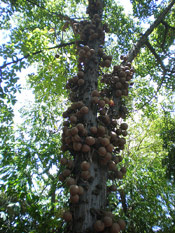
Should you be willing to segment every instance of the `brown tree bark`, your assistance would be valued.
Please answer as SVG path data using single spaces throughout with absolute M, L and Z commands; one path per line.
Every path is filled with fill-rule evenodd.
M 83 186 L 85 190 L 83 196 L 81 196 L 79 204 L 73 208 L 74 217 L 73 224 L 73 232 L 79 233 L 92 232 L 93 230 L 93 225 L 97 218 L 96 214 L 100 209 L 104 209 L 106 206 L 106 199 L 107 195 L 106 190 L 107 172 L 106 169 L 101 167 L 96 159 L 95 160 L 96 154 L 95 156 L 96 151 L 94 150 L 85 155 L 81 153 L 81 158 L 79 157 L 75 164 L 75 167 L 79 167 L 80 162 L 85 160 L 89 161 L 91 165 L 89 170 L 91 175 L 90 181 L 85 182 L 79 178 L 78 184 Z M 96 55 L 96 58 L 92 59 L 85 65 L 84 70 L 84 76 L 85 84 L 82 88 L 79 94 L 81 96 L 84 103 L 89 108 L 89 112 L 85 115 L 84 120 L 88 133 L 92 126 L 97 126 L 97 106 L 92 105 L 91 98 L 91 94 L 93 90 L 97 90 L 99 73 L 99 59 Z M 89 0 L 88 12 L 91 20 L 93 19 L 94 14 L 98 14 L 102 19 L 103 7 L 103 1 L 98 1 L 100 7 L 95 9 L 93 3 L 96 1 Z M 94 49 L 96 54 L 98 54 L 98 50 L 100 46 L 103 42 L 103 39 L 98 38 L 91 41 L 87 41 L 87 45 L 90 49 Z

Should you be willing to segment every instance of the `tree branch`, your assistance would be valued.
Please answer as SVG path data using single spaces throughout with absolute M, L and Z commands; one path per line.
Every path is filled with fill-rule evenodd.
M 160 89 L 162 85 L 165 78 L 165 76 L 167 72 L 168 71 L 163 63 L 161 58 L 160 57 L 156 52 L 156 51 L 149 42 L 148 39 L 145 43 L 148 48 L 154 56 L 156 59 L 158 63 L 158 65 L 159 63 L 163 71 L 163 75 L 161 79 L 161 82 L 157 89 L 157 94 Z
M 147 47 L 149 49 L 156 59 L 158 63 L 158 65 L 159 63 L 163 71 L 166 71 L 166 68 L 163 63 L 161 58 L 160 57 L 156 52 L 156 51 L 152 46 L 148 40 L 145 42 L 145 44 Z
M 36 52 L 29 54 L 27 54 L 21 58 L 16 58 L 18 59 L 11 61 L 13 62 L 7 62 L 9 63 L 4 62 L 4 63 L 1 67 L 0 65 L 0 70 L 3 69 L 9 65 L 16 64 L 21 61 L 31 56 L 36 55 L 43 52 L 45 50 L 51 50 L 56 48 L 60 48 L 75 44 L 78 42 L 78 43 L 82 43 L 82 41 L 74 41 L 72 42 L 64 43 L 57 45 L 53 47 L 47 48 L 42 49 L 44 50 L 40 50 Z
M 146 42 L 148 38 L 148 37 L 153 31 L 162 21 L 166 15 L 168 13 L 175 3 L 175 0 L 173 0 L 164 10 L 158 17 L 154 22 L 146 31 L 141 37 L 137 43 L 136 44 L 130 51 L 127 57 L 127 62 L 132 62 L 137 55 L 140 51 L 140 50 L 144 45 Z

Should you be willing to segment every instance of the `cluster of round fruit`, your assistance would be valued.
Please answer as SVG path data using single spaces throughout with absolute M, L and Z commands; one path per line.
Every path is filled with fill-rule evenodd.
M 106 92 L 109 93 L 114 96 L 118 97 L 123 96 L 127 96 L 128 94 L 128 88 L 130 84 L 130 80 L 132 79 L 133 75 L 133 68 L 132 68 L 130 63 L 126 63 L 128 64 L 125 66 L 114 66 L 114 68 L 112 74 L 104 74 L 102 79 L 101 80 L 102 83 L 106 84 Z M 131 84 L 132 86 L 132 83 Z
M 73 102 L 63 114 L 64 122 L 63 122 L 62 145 L 62 152 L 68 151 L 75 161 L 62 158 L 61 163 L 64 169 L 60 175 L 60 180 L 69 188 L 71 208 L 63 214 L 63 218 L 68 222 L 75 218 L 75 213 L 73 208 L 80 205 L 83 198 L 87 191 L 86 188 L 95 178 L 93 172 L 94 164 L 98 165 L 97 167 L 107 172 L 107 178 L 113 180 L 118 179 L 122 179 L 126 172 L 126 167 L 118 168 L 118 164 L 122 161 L 122 157 L 118 155 L 120 151 L 124 149 L 126 141 L 124 137 L 127 136 L 127 131 L 128 125 L 118 118 L 125 118 L 127 111 L 126 107 L 122 105 L 121 96 L 128 96 L 128 88 L 133 74 L 133 70 L 130 64 L 115 66 L 112 73 L 103 75 L 101 80 L 102 84 L 99 92 L 96 88 L 98 81 L 96 75 L 99 71 L 99 65 L 102 67 L 110 67 L 112 62 L 112 56 L 107 56 L 102 47 L 104 43 L 105 32 L 109 32 L 109 28 L 107 24 L 102 23 L 101 19 L 96 10 L 100 7 L 101 1 L 97 0 L 88 0 L 93 4 L 89 4 L 90 17 L 95 12 L 93 16 L 91 21 L 82 21 L 73 25 L 74 30 L 79 34 L 84 43 L 77 45 L 78 55 L 78 71 L 76 76 L 68 80 L 66 87 L 70 92 L 69 99 Z M 93 226 L 94 232 L 113 233 L 117 233 L 125 228 L 125 222 L 121 219 L 116 222 L 112 213 L 106 212 L 99 216 L 97 214 L 95 219 L 97 219 Z M 114 183 L 107 188 L 108 193 L 118 190 Z M 95 120 L 90 122 L 89 119 L 92 115 Z M 94 5 L 96 6 L 95 11 L 90 8 Z M 86 92 L 87 100 L 82 94 Z M 122 59 L 127 59 L 122 57 Z
M 109 32 L 109 28 L 107 24 L 105 23 L 103 24 L 99 15 L 98 14 L 94 14 L 92 20 L 90 21 L 86 20 L 78 22 L 80 23 L 75 23 L 73 24 L 73 28 L 76 33 L 80 35 L 80 40 L 82 40 L 85 42 L 92 41 L 97 39 L 102 43 L 100 44 L 104 44 L 105 34 L 105 32 Z
M 116 222 L 115 218 L 111 212 L 103 211 L 103 213 L 99 216 L 99 220 L 97 220 L 94 224 L 93 229 L 94 227 L 95 232 L 112 233 L 119 233 L 120 231 L 125 229 L 126 225 L 125 221 L 122 219 L 118 219 Z M 72 220 L 73 217 L 70 211 L 65 211 L 63 214 L 63 219 L 67 222 L 73 221 Z
M 63 117 L 66 117 L 68 119 L 62 124 L 64 125 L 63 129 L 62 138 L 62 148 L 63 152 L 67 151 L 74 152 L 72 151 L 78 152 L 82 152 L 86 153 L 90 151 L 94 150 L 98 153 L 100 157 L 105 157 L 108 151 L 110 153 L 114 152 L 118 152 L 123 149 L 124 149 L 124 145 L 126 141 L 123 137 L 127 135 L 127 130 L 128 126 L 125 122 L 120 124 L 116 122 L 118 121 L 114 119 L 111 120 L 110 115 L 105 114 L 106 109 L 102 109 L 101 106 L 105 107 L 105 103 L 104 100 L 99 100 L 98 101 L 100 115 L 98 116 L 98 120 L 99 126 L 92 126 L 89 131 L 86 129 L 86 125 L 83 122 L 83 116 L 88 113 L 89 109 L 86 105 L 85 107 L 82 102 L 77 102 L 72 104 L 70 108 L 65 112 L 64 111 Z M 92 96 L 95 98 L 92 99 L 93 103 L 97 101 L 96 96 Z
M 121 219 L 118 219 L 118 221 L 115 221 L 114 217 L 111 212 L 105 212 L 103 216 L 100 220 L 97 220 L 94 224 L 94 228 L 96 232 L 111 233 L 119 233 L 120 231 L 125 229 L 126 225 L 125 221 Z

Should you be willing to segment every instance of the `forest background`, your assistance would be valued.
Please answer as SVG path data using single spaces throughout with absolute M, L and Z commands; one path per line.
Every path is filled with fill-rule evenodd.
M 76 74 L 77 54 L 75 50 L 75 43 L 76 37 L 72 28 L 72 22 L 88 18 L 86 10 L 89 1 L 81 0 L 71 1 L 51 0 L 25 1 L 17 0 L 13 1 L 3 0 L 0 7 L 1 15 L 0 25 L 2 32 L 8 32 L 8 41 L 1 44 L 0 53 L 2 58 L 0 68 L 0 188 L 0 232 L 32 232 L 64 232 L 66 225 L 62 219 L 62 214 L 67 207 L 68 195 L 68 189 L 63 189 L 59 177 L 61 172 L 60 161 L 62 157 L 61 144 L 61 129 L 63 121 L 62 116 L 63 112 L 70 104 L 65 86 L 69 79 Z M 126 233 L 162 232 L 171 233 L 175 232 L 175 143 L 174 95 L 175 81 L 175 12 L 174 1 L 141 1 L 131 0 L 132 13 L 126 14 L 122 5 L 116 1 L 106 0 L 104 9 L 103 20 L 109 24 L 110 31 L 106 36 L 104 48 L 105 52 L 113 56 L 112 64 L 121 64 L 120 58 L 122 54 L 130 56 L 135 72 L 133 82 L 125 101 L 128 110 L 127 121 L 129 126 L 126 145 L 121 154 L 123 158 L 122 165 L 127 168 L 126 176 L 121 180 L 116 181 L 117 190 L 109 196 L 112 210 L 115 215 L 120 215 L 127 223 Z M 14 107 L 17 103 L 16 98 L 17 93 L 21 91 L 25 93 L 28 89 L 33 91 L 34 100 L 28 100 L 20 110 L 21 114 L 20 122 L 16 124 L 14 116 Z M 30 71 L 26 78 L 27 85 L 23 91 L 19 83 L 19 71 L 25 72 L 24 68 Z M 111 69 L 103 68 L 105 72 Z M 149 30 L 153 24 L 153 29 Z

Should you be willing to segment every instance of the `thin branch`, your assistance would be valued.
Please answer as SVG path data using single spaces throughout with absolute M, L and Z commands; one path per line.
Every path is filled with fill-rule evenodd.
M 140 51 L 141 48 L 143 47 L 147 40 L 149 36 L 153 31 L 162 21 L 166 15 L 168 13 L 175 3 L 175 0 L 173 0 L 168 6 L 168 7 L 164 9 L 164 10 L 157 18 L 154 22 L 146 31 L 141 37 L 137 43 L 136 44 L 130 51 L 128 55 L 127 62 L 132 62 L 137 55 Z
M 165 80 L 166 73 L 168 72 L 168 71 L 163 63 L 161 58 L 160 57 L 156 52 L 156 51 L 149 42 L 147 39 L 146 43 L 145 43 L 148 48 L 154 56 L 155 57 L 157 61 L 160 65 L 163 71 L 163 76 L 162 76 L 160 85 L 157 87 L 157 89 L 156 93 L 158 93 L 159 89 L 160 90 L 164 80 Z
M 16 58 L 18 59 L 11 61 L 13 62 L 7 62 L 9 63 L 4 62 L 4 63 L 1 67 L 0 65 L 0 69 L 3 69 L 9 65 L 16 64 L 21 61 L 31 56 L 36 55 L 41 53 L 45 50 L 50 50 L 58 48 L 60 48 L 75 44 L 78 42 L 78 43 L 82 43 L 82 41 L 71 41 L 73 42 L 64 43 L 57 45 L 53 47 L 45 48 L 42 50 L 40 50 L 36 52 L 29 54 L 29 53 L 24 56 L 21 58 Z
M 156 59 L 158 63 L 158 65 L 159 63 L 163 71 L 166 71 L 166 68 L 163 63 L 161 58 L 157 53 L 156 51 L 152 46 L 148 40 L 145 42 L 145 44 L 154 56 Z

